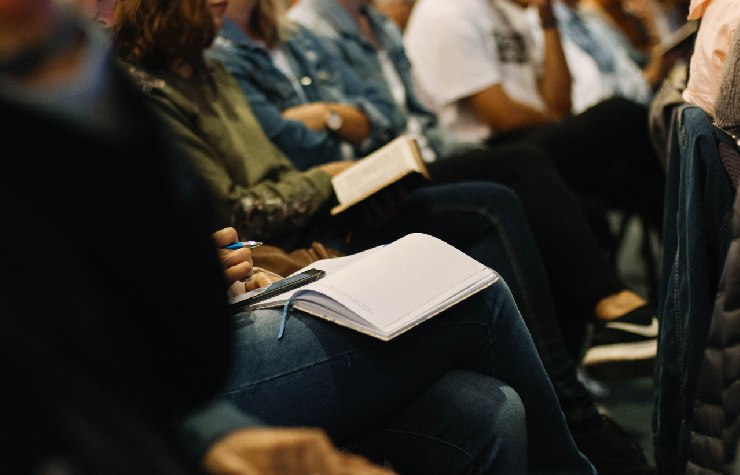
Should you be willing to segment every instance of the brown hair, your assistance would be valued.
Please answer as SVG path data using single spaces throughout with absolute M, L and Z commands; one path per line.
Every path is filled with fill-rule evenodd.
M 248 27 L 249 31 L 257 35 L 269 48 L 273 48 L 284 40 L 284 27 L 283 20 L 284 8 L 281 2 L 277 0 L 258 0 L 251 15 Z
M 117 0 L 112 28 L 112 34 L 117 52 L 122 59 L 139 63 L 145 68 L 158 69 L 169 69 L 175 62 L 184 61 L 196 68 L 203 67 L 203 52 L 211 43 L 215 35 L 215 28 L 212 16 L 205 0 Z

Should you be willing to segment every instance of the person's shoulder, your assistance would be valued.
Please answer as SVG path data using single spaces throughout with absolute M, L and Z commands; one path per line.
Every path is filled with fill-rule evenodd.
M 126 62 L 119 63 L 133 84 L 147 99 L 150 104 L 155 104 L 158 108 L 171 109 L 175 109 L 192 113 L 196 110 L 196 106 L 190 98 L 192 93 L 179 81 L 176 85 L 173 81 L 174 75 L 167 74 L 149 70 L 137 64 Z
M 482 15 L 487 14 L 490 10 L 490 2 L 486 0 L 457 0 L 453 1 L 445 0 L 425 0 L 417 3 L 412 12 L 411 18 L 416 20 L 417 23 L 421 21 L 425 23 L 429 22 L 433 22 L 439 26 L 443 26 L 452 19 L 463 19 L 467 21 L 472 18 L 478 18 Z
M 135 85 L 143 92 L 148 95 L 164 92 L 167 86 L 166 80 L 162 78 L 136 64 L 124 61 L 120 61 L 119 63 L 121 67 L 128 75 Z

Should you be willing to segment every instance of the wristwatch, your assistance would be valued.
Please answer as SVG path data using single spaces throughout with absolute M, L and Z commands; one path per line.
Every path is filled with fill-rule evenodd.
M 331 132 L 338 132 L 341 128 L 343 124 L 343 120 L 340 114 L 334 111 L 329 110 L 325 120 L 325 128 Z

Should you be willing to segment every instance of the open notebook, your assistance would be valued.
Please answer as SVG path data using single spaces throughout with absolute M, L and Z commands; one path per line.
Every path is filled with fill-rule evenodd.
M 259 308 L 281 306 L 290 298 L 294 308 L 383 340 L 389 340 L 492 284 L 500 278 L 494 271 L 441 240 L 424 234 L 410 234 L 392 243 L 350 256 L 316 262 L 307 267 L 326 271 L 322 279 L 254 305 L 249 308 Z

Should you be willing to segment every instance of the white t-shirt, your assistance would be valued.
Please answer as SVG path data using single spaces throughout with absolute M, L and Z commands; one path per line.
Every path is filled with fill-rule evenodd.
M 542 51 L 537 49 L 530 33 L 530 26 L 524 9 L 506 0 L 419 0 L 411 16 L 405 35 L 405 47 L 413 65 L 414 79 L 421 96 L 438 115 L 442 125 L 449 127 L 461 138 L 473 141 L 484 139 L 495 132 L 477 119 L 470 108 L 462 100 L 493 85 L 500 84 L 511 98 L 542 111 L 547 110 L 537 88 L 537 77 L 542 65 Z

